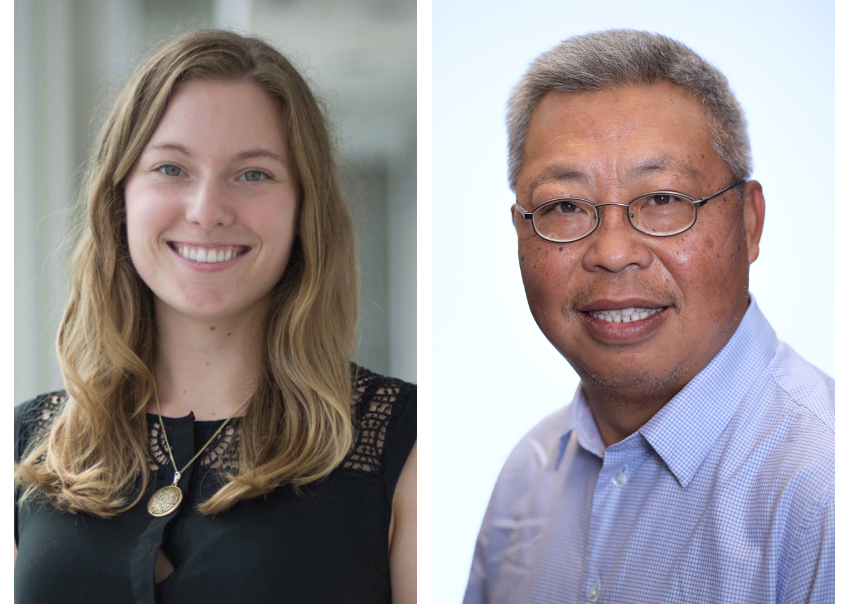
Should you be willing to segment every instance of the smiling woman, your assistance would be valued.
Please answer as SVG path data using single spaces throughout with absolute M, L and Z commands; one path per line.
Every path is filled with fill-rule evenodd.
M 354 350 L 357 290 L 352 226 L 337 185 L 329 137 L 317 102 L 291 63 L 262 41 L 220 31 L 205 31 L 177 38 L 143 64 L 125 88 L 104 128 L 89 174 L 86 227 L 74 255 L 72 292 L 58 335 L 59 356 L 66 390 L 38 397 L 16 408 L 16 602 L 144 602 L 271 601 L 283 593 L 292 601 L 411 602 L 416 593 L 416 393 L 414 385 L 375 374 L 349 362 Z
M 254 82 L 245 81 L 198 80 L 184 84 L 175 92 L 155 132 L 125 182 L 128 245 L 133 264 L 142 279 L 156 294 L 158 320 L 171 313 L 195 318 L 256 320 L 267 314 L 273 287 L 280 281 L 290 258 L 294 242 L 299 192 L 286 156 L 290 155 L 285 125 L 273 98 Z

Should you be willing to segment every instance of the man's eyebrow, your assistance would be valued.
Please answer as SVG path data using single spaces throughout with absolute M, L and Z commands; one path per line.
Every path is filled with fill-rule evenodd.
M 255 148 L 240 152 L 233 156 L 232 161 L 241 161 L 261 157 L 265 157 L 286 165 L 287 161 L 283 156 L 273 151 L 263 148 Z M 163 150 L 168 151 L 175 151 L 184 155 L 189 158 L 194 157 L 188 148 L 178 143 L 170 142 L 161 142 L 150 145 L 145 151 Z
M 697 178 L 702 176 L 702 173 L 692 165 L 673 155 L 667 154 L 661 155 L 651 156 L 639 159 L 626 169 L 623 174 L 625 180 L 635 180 L 658 173 L 665 172 L 675 172 L 685 176 Z
M 674 172 L 689 177 L 698 178 L 702 176 L 702 172 L 690 164 L 673 155 L 666 154 L 643 157 L 636 161 L 623 172 L 624 180 L 634 180 L 662 172 Z M 588 174 L 574 167 L 558 164 L 546 167 L 530 181 L 529 186 L 530 195 L 540 185 L 550 182 L 571 183 L 586 185 L 592 184 L 593 180 Z
M 574 183 L 588 185 L 592 180 L 585 172 L 569 166 L 557 164 L 545 168 L 530 181 L 529 186 L 530 195 L 539 185 L 549 182 Z

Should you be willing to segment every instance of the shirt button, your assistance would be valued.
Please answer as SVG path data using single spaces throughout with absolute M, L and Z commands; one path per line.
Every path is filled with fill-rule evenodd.
M 613 475 L 612 480 L 612 484 L 615 486 L 622 487 L 627 483 L 628 479 L 627 475 L 622 469 Z
M 589 588 L 587 594 L 588 600 L 592 602 L 596 602 L 599 598 L 600 590 L 598 585 L 594 585 Z

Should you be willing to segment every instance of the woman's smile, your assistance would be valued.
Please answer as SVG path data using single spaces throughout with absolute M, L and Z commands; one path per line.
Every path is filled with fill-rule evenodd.
M 242 257 L 250 251 L 251 247 L 240 245 L 219 245 L 197 244 L 168 241 L 167 246 L 189 265 L 196 270 L 223 270 L 234 265 L 236 260 Z

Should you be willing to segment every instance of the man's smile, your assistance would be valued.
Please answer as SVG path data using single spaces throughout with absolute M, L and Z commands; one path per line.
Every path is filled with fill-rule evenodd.
M 590 335 L 596 339 L 606 343 L 626 344 L 635 342 L 651 335 L 668 316 L 664 311 L 671 307 L 671 303 L 631 297 L 617 300 L 607 299 L 599 299 L 584 305 L 577 306 L 577 315 Z
M 654 308 L 636 308 L 630 307 L 625 309 L 619 310 L 610 309 L 597 311 L 588 313 L 593 317 L 603 321 L 615 323 L 626 323 L 645 319 L 663 310 L 666 307 Z

